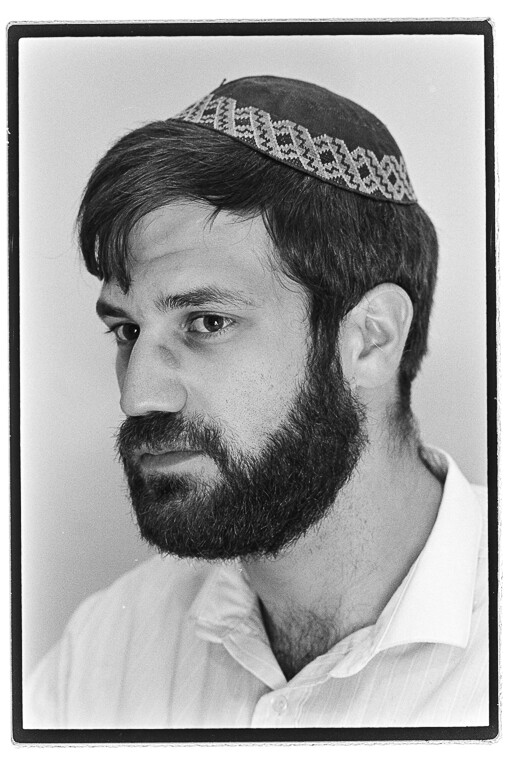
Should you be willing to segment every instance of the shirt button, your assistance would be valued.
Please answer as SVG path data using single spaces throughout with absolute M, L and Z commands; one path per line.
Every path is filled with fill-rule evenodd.
M 272 706 L 274 711 L 279 715 L 283 714 L 288 708 L 288 702 L 285 696 L 279 696 L 273 701 Z

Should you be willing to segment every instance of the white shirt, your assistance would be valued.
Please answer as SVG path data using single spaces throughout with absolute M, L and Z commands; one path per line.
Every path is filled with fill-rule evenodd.
M 485 489 L 470 486 L 448 455 L 442 462 L 448 469 L 438 516 L 426 545 L 374 625 L 353 632 L 286 682 L 265 635 L 257 600 L 238 564 L 217 565 L 157 556 L 84 602 L 74 615 L 61 641 L 39 665 L 25 690 L 24 728 L 324 727 L 463 726 L 488 724 L 487 538 L 485 526 L 486 506 Z

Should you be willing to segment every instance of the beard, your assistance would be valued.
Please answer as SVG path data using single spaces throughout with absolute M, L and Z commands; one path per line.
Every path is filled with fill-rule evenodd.
M 276 557 L 319 523 L 331 510 L 340 489 L 348 482 L 366 443 L 364 428 L 365 410 L 353 395 L 342 374 L 340 363 L 337 359 L 325 369 L 313 355 L 302 384 L 284 420 L 266 439 L 262 450 L 254 455 L 238 449 L 227 442 L 225 434 L 219 425 L 202 417 L 185 418 L 182 414 L 153 413 L 140 417 L 129 417 L 122 423 L 117 436 L 117 449 L 125 470 L 137 523 L 143 538 L 164 553 L 206 560 L 267 557 Z M 205 481 L 194 474 L 146 473 L 138 463 L 138 449 L 147 447 L 155 452 L 172 448 L 201 450 L 214 461 L 219 474 L 211 481 Z

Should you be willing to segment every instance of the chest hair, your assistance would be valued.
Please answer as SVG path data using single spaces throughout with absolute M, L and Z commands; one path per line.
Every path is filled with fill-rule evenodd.
M 279 624 L 274 622 L 260 603 L 264 626 L 274 655 L 287 681 L 291 679 L 313 660 L 328 651 L 339 639 L 338 631 L 335 627 L 333 619 L 324 619 L 312 612 L 292 613 Z

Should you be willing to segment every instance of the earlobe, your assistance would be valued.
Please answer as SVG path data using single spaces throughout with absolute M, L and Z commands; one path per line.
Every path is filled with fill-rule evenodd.
M 353 379 L 354 386 L 370 389 L 382 386 L 395 377 L 399 366 L 412 320 L 413 308 L 409 295 L 396 284 L 386 283 L 377 286 L 366 294 L 359 303 L 348 315 L 345 326 L 346 355 L 344 368 Z

